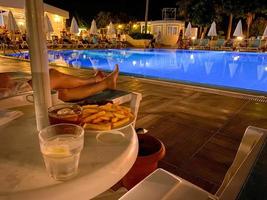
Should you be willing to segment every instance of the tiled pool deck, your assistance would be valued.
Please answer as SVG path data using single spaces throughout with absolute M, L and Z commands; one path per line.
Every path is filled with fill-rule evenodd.
M 166 147 L 167 152 L 165 158 L 159 163 L 161 167 L 188 180 L 213 193 L 215 193 L 221 183 L 226 172 L 233 160 L 239 144 L 245 130 L 247 126 L 251 125 L 263 128 L 267 128 L 267 104 L 240 98 L 216 94 L 209 93 L 202 90 L 191 89 L 180 85 L 172 84 L 172 85 L 149 81 L 132 77 L 120 76 L 118 83 L 118 88 L 125 90 L 134 91 L 142 93 L 143 97 L 136 126 L 148 129 L 149 133 L 162 140 Z M 0 72 L 11 71 L 17 71 L 30 72 L 29 63 L 10 59 L 0 58 Z M 70 68 L 56 67 L 62 72 L 84 76 L 92 73 L 87 70 L 79 70 Z

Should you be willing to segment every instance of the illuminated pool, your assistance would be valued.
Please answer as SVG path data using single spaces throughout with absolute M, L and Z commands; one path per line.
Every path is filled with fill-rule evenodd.
M 77 68 L 96 68 L 106 70 L 112 70 L 115 64 L 118 63 L 120 67 L 120 72 L 135 76 L 171 81 L 180 82 L 189 84 L 228 89 L 246 91 L 266 94 L 267 90 L 267 53 L 248 53 L 234 52 L 214 51 L 178 50 L 154 49 L 140 50 L 128 49 L 124 50 L 110 49 L 104 50 L 71 50 L 49 51 L 49 62 L 61 65 L 65 65 Z M 23 53 L 24 58 L 29 58 L 28 53 Z

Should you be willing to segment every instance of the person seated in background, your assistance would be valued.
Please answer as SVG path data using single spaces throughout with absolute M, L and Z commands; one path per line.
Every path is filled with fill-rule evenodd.
M 177 48 L 182 49 L 184 48 L 183 34 L 183 30 L 180 30 L 177 41 Z
M 154 36 L 150 41 L 149 44 L 148 48 L 155 48 L 155 44 L 156 40 Z
M 49 69 L 50 80 L 50 84 L 51 90 L 57 90 L 59 95 L 59 99 L 63 101 L 72 101 L 82 99 L 100 92 L 106 89 L 115 89 L 119 72 L 119 68 L 116 64 L 113 72 L 106 76 L 102 71 L 97 71 L 93 77 L 86 78 L 82 78 L 62 73 L 54 69 Z M 19 94 L 19 93 L 23 92 L 32 91 L 32 80 L 26 81 L 16 81 L 12 79 L 8 73 L 0 73 L 0 99 L 3 98 Z
M 234 50 L 237 48 L 235 47 L 234 46 L 234 41 L 232 39 L 228 39 L 228 41 L 227 39 L 224 45 L 224 46 L 228 48 L 232 48 Z
M 62 36 L 61 39 L 63 44 L 72 44 L 71 37 L 69 34 L 66 34 Z

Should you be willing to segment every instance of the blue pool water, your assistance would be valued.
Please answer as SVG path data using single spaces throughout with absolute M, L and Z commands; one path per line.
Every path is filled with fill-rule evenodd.
M 112 70 L 115 64 L 119 64 L 121 72 L 135 76 L 179 82 L 206 86 L 211 87 L 246 91 L 266 94 L 267 90 L 267 53 L 252 53 L 230 52 L 219 51 L 173 50 L 154 49 L 140 50 L 129 49 L 123 50 L 113 49 L 106 49 L 104 50 L 71 50 L 49 51 L 49 62 L 61 65 L 66 65 L 77 68 L 96 68 L 106 70 Z M 30 57 L 27 52 L 22 55 L 26 58 Z

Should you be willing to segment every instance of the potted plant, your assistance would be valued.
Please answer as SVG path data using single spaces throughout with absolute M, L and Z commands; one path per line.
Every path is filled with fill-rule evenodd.
M 127 188 L 129 190 L 151 173 L 158 167 L 158 161 L 162 159 L 165 155 L 166 150 L 164 144 L 159 140 L 152 136 L 148 134 L 138 134 L 139 148 L 138 156 L 133 166 L 127 174 L 123 177 L 122 182 L 123 186 Z

